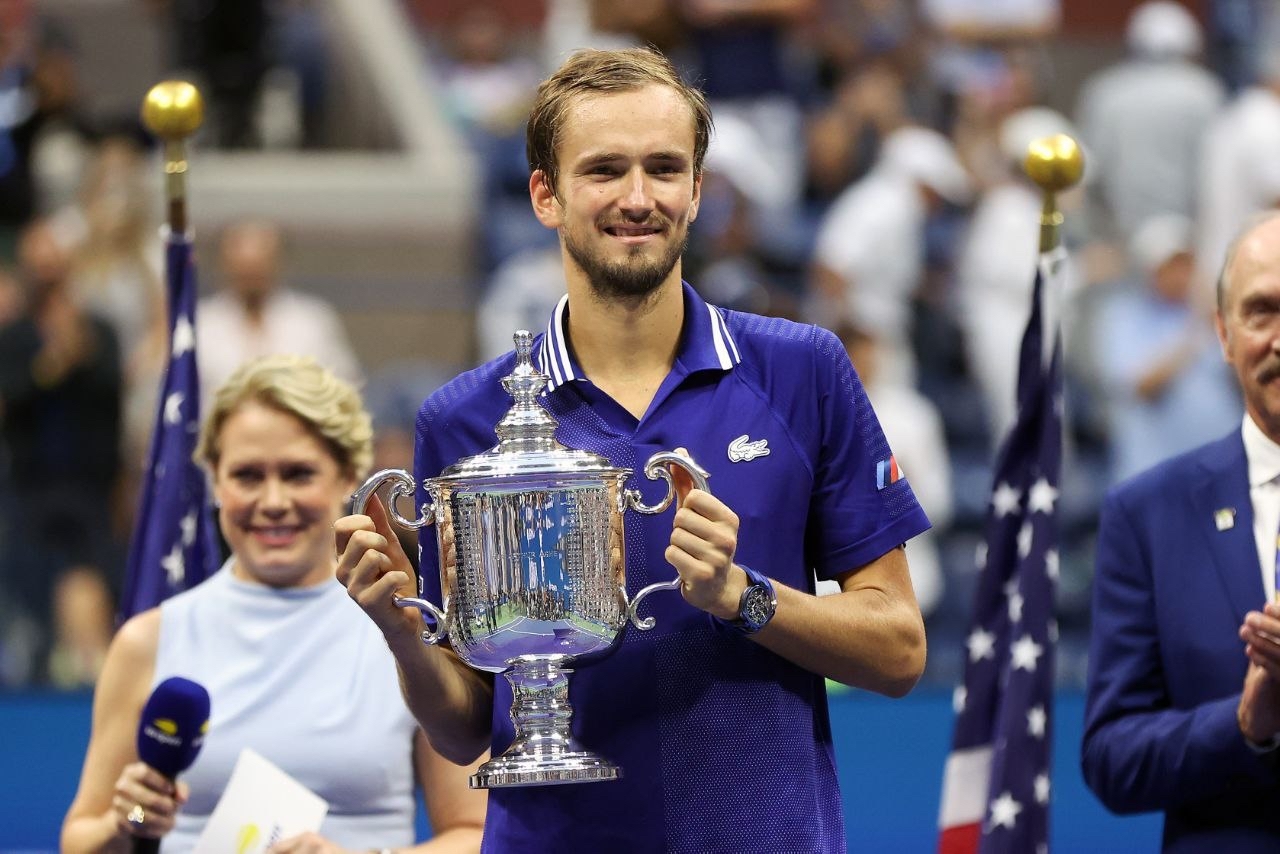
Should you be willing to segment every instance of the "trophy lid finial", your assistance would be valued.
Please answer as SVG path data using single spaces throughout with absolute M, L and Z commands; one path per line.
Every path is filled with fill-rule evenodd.
M 511 373 L 501 380 L 503 387 L 513 397 L 514 404 L 494 428 L 500 440 L 499 451 L 526 451 L 534 448 L 551 449 L 559 447 L 554 437 L 558 422 L 536 399 L 547 386 L 549 377 L 532 364 L 532 334 L 526 330 L 518 330 L 514 335 L 516 362 Z
M 500 478 L 509 483 L 515 478 L 544 478 L 553 474 L 558 484 L 571 480 L 586 482 L 603 477 L 612 478 L 629 476 L 630 470 L 616 468 L 606 456 L 589 451 L 567 447 L 555 439 L 559 423 L 541 398 L 549 390 L 550 378 L 533 362 L 534 336 L 525 329 L 513 334 L 515 360 L 510 372 L 500 380 L 513 402 L 494 428 L 499 440 L 495 446 L 480 454 L 465 458 L 444 469 L 440 477 L 428 482 L 450 483 L 451 487 L 468 486 L 493 478 Z
M 531 359 L 533 335 L 527 330 L 522 329 L 515 332 L 513 337 L 517 359 L 517 364 L 527 363 L 531 364 Z

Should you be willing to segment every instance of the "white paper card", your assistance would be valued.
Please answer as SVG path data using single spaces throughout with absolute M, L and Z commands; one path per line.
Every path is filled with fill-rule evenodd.
M 319 830 L 328 809 L 328 803 L 253 750 L 245 748 L 240 753 L 227 786 L 213 811 L 194 849 L 195 854 L 263 854 L 273 843 L 300 833 Z

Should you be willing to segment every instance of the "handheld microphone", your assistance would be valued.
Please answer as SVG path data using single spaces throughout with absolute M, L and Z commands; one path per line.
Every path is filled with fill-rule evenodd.
M 142 761 L 171 780 L 193 763 L 202 745 L 210 716 L 210 699 L 207 690 L 199 684 L 186 678 L 174 676 L 166 679 L 156 686 L 143 708 L 137 736 L 137 754 Z M 158 854 L 160 839 L 135 837 L 133 851 L 137 854 Z

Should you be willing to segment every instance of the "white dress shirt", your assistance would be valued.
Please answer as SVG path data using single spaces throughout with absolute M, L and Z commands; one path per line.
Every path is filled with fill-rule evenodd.
M 1254 532 L 1267 601 L 1273 601 L 1276 593 L 1276 573 L 1277 537 L 1280 532 L 1280 445 L 1265 435 L 1247 413 L 1243 421 L 1242 433 L 1248 468 L 1251 501 L 1254 513 Z
M 240 301 L 224 290 L 200 300 L 196 312 L 197 357 L 201 391 L 201 412 L 208 412 L 215 392 L 244 362 L 261 356 L 283 354 L 309 356 L 344 380 L 357 384 L 362 381 L 362 373 L 339 314 L 333 306 L 316 296 L 282 287 L 267 298 L 260 324 L 251 323 Z

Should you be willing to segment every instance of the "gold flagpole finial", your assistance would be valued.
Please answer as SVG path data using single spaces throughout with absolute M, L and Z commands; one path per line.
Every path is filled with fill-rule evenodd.
M 1075 185 L 1082 177 L 1084 165 L 1083 152 L 1075 140 L 1063 133 L 1034 140 L 1029 146 L 1024 162 L 1025 173 L 1043 190 L 1044 204 L 1041 220 L 1040 252 L 1047 252 L 1056 247 L 1059 241 L 1059 231 L 1063 218 L 1056 201 L 1057 194 Z
M 151 133 L 164 140 L 189 138 L 203 123 L 203 101 L 198 89 L 188 81 L 172 80 L 156 84 L 146 94 L 141 110 L 141 116 L 144 124 Z
M 146 94 L 141 109 L 141 118 L 147 129 L 164 142 L 166 189 L 169 210 L 168 223 L 173 235 L 183 235 L 186 231 L 186 190 L 185 179 L 187 170 L 186 139 L 197 131 L 203 122 L 204 112 L 203 101 L 198 89 L 188 81 L 172 80 L 156 84 Z

